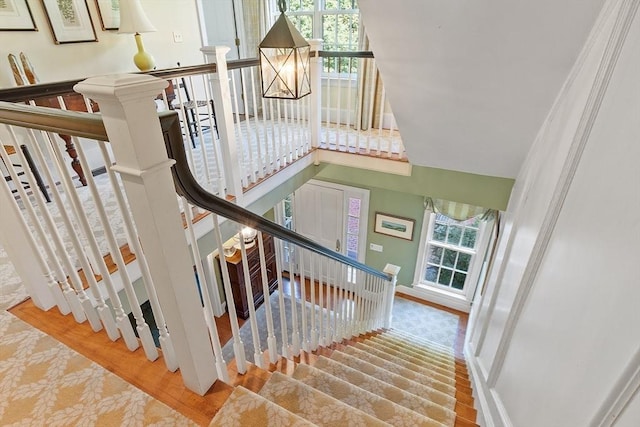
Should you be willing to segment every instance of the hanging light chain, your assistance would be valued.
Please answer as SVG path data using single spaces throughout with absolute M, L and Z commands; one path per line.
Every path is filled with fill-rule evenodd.
M 285 13 L 287 9 L 286 0 L 278 0 L 278 3 L 279 9 L 281 13 Z

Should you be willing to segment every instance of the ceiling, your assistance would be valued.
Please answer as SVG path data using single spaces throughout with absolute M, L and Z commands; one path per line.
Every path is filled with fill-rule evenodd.
M 492 0 L 465 1 L 461 0 L 359 0 L 362 18 L 411 164 L 503 177 L 516 177 L 528 150 L 579 54 L 605 0 Z

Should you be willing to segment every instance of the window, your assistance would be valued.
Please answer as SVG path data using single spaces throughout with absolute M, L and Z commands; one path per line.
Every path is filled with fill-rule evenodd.
M 288 0 L 287 15 L 304 37 L 308 39 L 313 38 L 322 39 L 324 44 L 322 49 L 332 51 L 349 51 L 358 49 L 359 37 L 359 12 L 357 0 Z
M 463 292 L 470 270 L 476 250 L 480 227 L 480 220 L 478 216 L 465 221 L 457 221 L 439 213 L 434 215 L 433 225 L 427 237 L 426 248 L 422 266 L 420 282 L 445 288 L 455 292 Z

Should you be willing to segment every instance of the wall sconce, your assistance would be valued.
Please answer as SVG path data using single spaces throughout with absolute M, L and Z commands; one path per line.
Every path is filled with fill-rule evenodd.
M 310 84 L 310 73 L 309 68 L 310 48 L 309 44 L 285 15 L 286 7 L 286 0 L 278 0 L 280 15 L 273 26 L 259 45 L 259 50 L 262 90 L 262 96 L 266 98 L 299 99 L 311 93 Z
M 138 69 L 142 71 L 148 71 L 155 69 L 155 61 L 152 55 L 144 50 L 141 33 L 158 31 L 149 20 L 146 15 L 139 0 L 120 0 L 120 26 L 118 32 L 120 34 L 135 34 L 135 39 L 138 51 L 134 56 L 134 62 Z

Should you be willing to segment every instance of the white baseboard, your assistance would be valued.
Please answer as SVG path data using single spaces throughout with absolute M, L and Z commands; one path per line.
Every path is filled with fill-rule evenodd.
M 490 388 L 486 380 L 487 376 L 486 368 L 484 370 L 479 360 L 476 356 L 469 341 L 465 342 L 464 351 L 465 357 L 470 374 L 470 378 L 477 415 L 476 423 L 482 427 L 514 427 L 500 398 L 495 389 Z
M 471 304 L 463 298 L 465 297 L 460 297 L 435 290 L 427 289 L 423 287 L 410 287 L 403 285 L 398 285 L 396 288 L 396 293 L 408 295 L 420 299 L 444 306 L 467 313 L 471 312 L 470 311 Z

